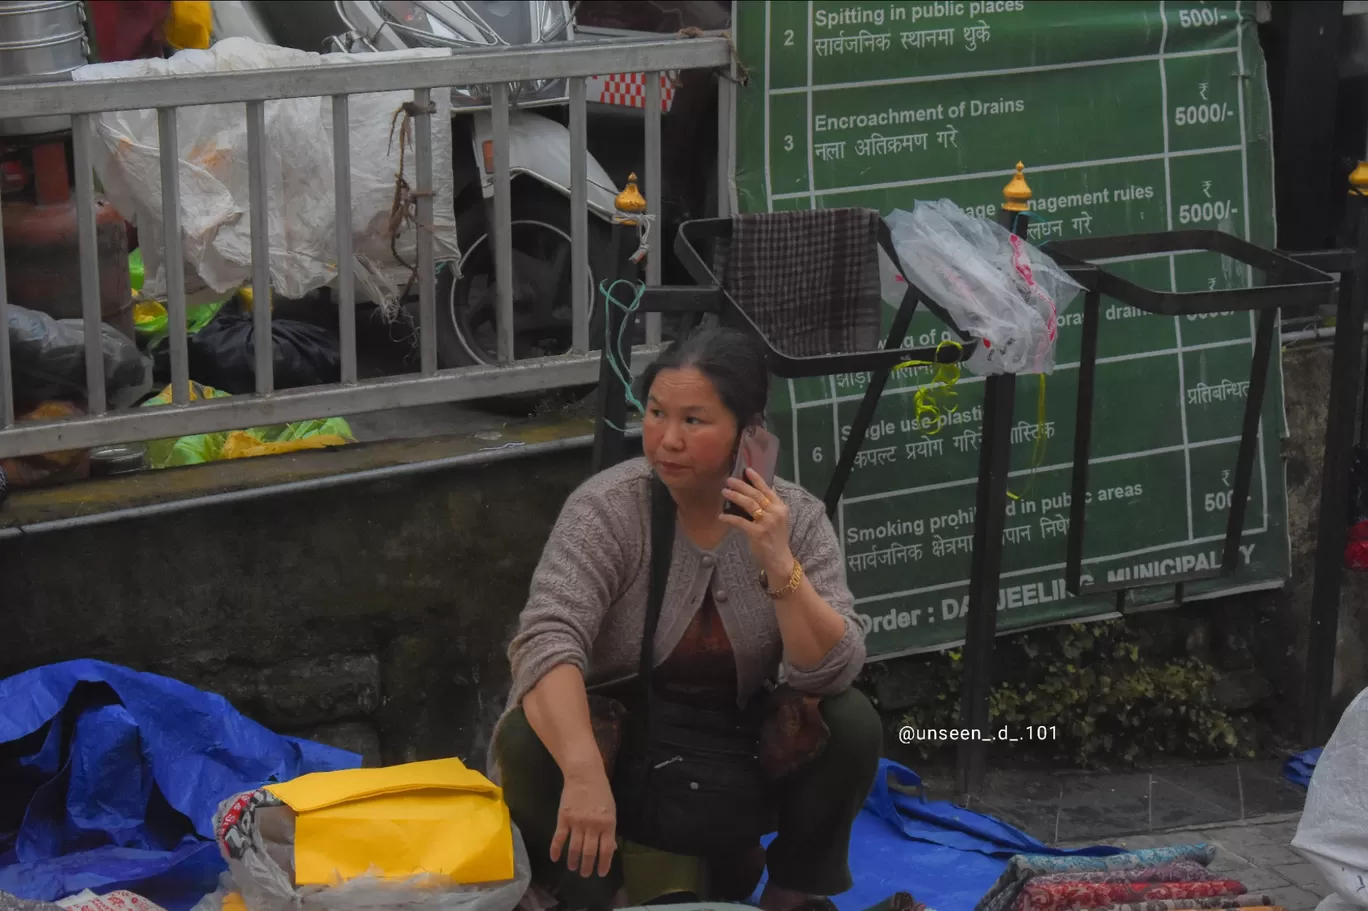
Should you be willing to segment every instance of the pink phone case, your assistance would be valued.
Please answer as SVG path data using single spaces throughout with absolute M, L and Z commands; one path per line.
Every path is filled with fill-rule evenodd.
M 746 481 L 745 468 L 751 468 L 758 472 L 767 484 L 772 484 L 777 466 L 780 445 L 778 438 L 762 427 L 750 427 L 743 432 L 738 448 L 737 457 L 733 468 L 732 477 Z M 735 515 L 752 518 L 729 500 L 725 511 Z

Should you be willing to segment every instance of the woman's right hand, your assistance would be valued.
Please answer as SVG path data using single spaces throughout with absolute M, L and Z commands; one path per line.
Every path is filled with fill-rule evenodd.
M 586 769 L 565 774 L 559 809 L 557 828 L 550 845 L 550 857 L 553 862 L 559 862 L 562 852 L 566 853 L 567 867 L 586 878 L 594 872 L 596 862 L 599 876 L 607 876 L 616 848 L 616 807 L 610 784 L 602 764 L 598 763 Z

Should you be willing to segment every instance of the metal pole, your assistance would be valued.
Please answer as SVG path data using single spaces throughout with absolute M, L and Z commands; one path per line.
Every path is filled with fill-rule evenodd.
M 15 405 L 14 401 L 8 326 L 9 322 L 7 287 L 4 244 L 0 242 L 0 431 L 11 427 L 15 421 Z
M 176 108 L 160 108 L 158 112 L 159 134 L 159 149 L 164 241 L 164 265 L 166 281 L 172 385 L 172 405 L 184 405 L 189 403 L 188 336 L 185 292 L 184 259 L 181 232 L 178 175 L 179 159 Z
M 433 243 L 434 205 L 433 195 L 432 146 L 432 123 L 434 107 L 431 101 L 431 89 L 421 88 L 414 91 L 415 164 L 417 196 L 415 237 L 420 320 L 420 368 L 423 375 L 430 376 L 438 370 L 437 322 L 435 292 L 435 273 Z
M 1085 295 L 1081 345 L 1076 414 L 1069 530 L 1066 549 L 1066 585 L 1070 593 L 1077 596 L 1081 587 L 1083 551 L 1083 533 L 1086 517 L 1086 494 L 1088 483 L 1092 423 L 1094 407 L 1101 294 L 1094 285 Z
M 715 214 L 719 217 L 731 216 L 731 202 L 733 119 L 736 91 L 736 68 L 734 59 L 725 72 L 719 74 L 718 106 L 717 191 L 717 209 Z
M 341 358 L 341 381 L 345 384 L 356 384 L 358 380 L 353 249 L 351 225 L 352 216 L 350 172 L 349 117 L 349 100 L 347 95 L 337 95 L 332 98 L 335 210 L 338 278 L 337 288 L 339 327 L 339 343 Z
M 1280 333 L 1279 338 L 1279 344 L 1286 345 L 1308 341 L 1332 340 L 1336 334 L 1336 326 L 1326 326 Z M 1347 275 L 1341 278 L 1340 293 L 1348 294 L 1351 289 L 1352 279 Z M 1361 431 L 1360 442 L 1366 442 Z M 1364 406 L 1368 406 L 1367 398 Z
M 269 253 L 267 174 L 264 101 L 247 102 L 247 117 L 253 300 L 256 394 L 265 396 L 274 392 L 273 362 L 272 305 Z
M 580 354 L 590 349 L 589 329 L 592 297 L 594 293 L 589 286 L 589 240 L 587 186 L 587 123 L 586 84 L 584 78 L 578 77 L 569 81 L 571 200 L 570 204 L 571 256 L 572 349 Z
M 1346 504 L 1360 372 L 1366 294 L 1368 290 L 1368 208 L 1357 194 L 1358 214 L 1352 276 L 1346 276 L 1338 299 L 1322 471 L 1321 497 L 1318 519 L 1304 698 L 1304 734 L 1308 744 L 1323 745 L 1335 726 L 1331 714 L 1340 599 L 1343 576 L 1343 554 L 1347 533 Z
M 91 114 L 73 117 L 73 148 L 78 234 L 78 255 L 80 272 L 87 386 L 87 406 L 90 414 L 103 415 L 107 410 L 103 346 L 102 341 L 103 321 L 101 303 L 93 167 L 91 152 Z
M 510 124 L 508 87 L 506 83 L 496 83 L 492 88 L 491 105 L 494 170 L 494 217 L 490 238 L 493 243 L 491 250 L 494 257 L 497 304 L 496 317 L 497 361 L 502 364 L 512 364 L 515 360 L 515 318 L 512 255 L 512 226 L 510 174 Z
M 838 457 L 838 461 L 827 487 L 824 500 L 828 517 L 834 519 L 844 490 L 892 370 L 891 366 L 871 372 L 866 391 L 852 423 L 847 440 Z M 918 290 L 908 281 L 907 288 L 884 345 L 884 350 L 895 350 L 903 346 L 905 337 L 916 309 Z
M 645 173 L 647 212 L 657 219 L 655 235 L 649 241 L 653 248 L 646 256 L 646 282 L 648 286 L 659 286 L 662 278 L 662 262 L 666 248 L 663 237 L 662 201 L 661 106 L 661 72 L 647 72 L 644 97 L 645 111 Z M 646 345 L 659 346 L 662 338 L 662 314 L 649 312 L 646 316 Z
M 980 791 L 987 767 L 987 745 L 980 737 L 989 736 L 992 658 L 995 638 L 1010 464 L 1011 430 L 1015 400 L 1015 377 L 1012 373 L 989 376 L 985 383 L 983 427 L 971 563 L 961 689 L 961 727 L 977 733 L 959 745 L 958 770 L 959 793 L 964 797 Z M 1003 225 L 1021 237 L 1026 233 L 1025 213 L 1030 194 L 1019 162 L 1016 175 L 1004 190 Z
M 1228 517 L 1222 569 L 1226 574 L 1233 574 L 1237 569 L 1240 557 L 1239 545 L 1243 535 L 1251 482 L 1253 477 L 1255 459 L 1260 442 L 1259 429 L 1268 374 L 1271 368 L 1270 359 L 1277 322 L 1277 313 L 1270 308 L 1259 313 L 1252 362 L 1253 367 L 1242 423 L 1242 432 L 1234 478 L 1233 496 Z

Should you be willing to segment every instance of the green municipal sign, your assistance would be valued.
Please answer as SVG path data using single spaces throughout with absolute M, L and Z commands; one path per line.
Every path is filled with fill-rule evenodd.
M 1020 159 L 1032 191 L 1030 240 L 1215 227 L 1268 247 L 1274 243 L 1271 131 L 1265 65 L 1255 34 L 1253 2 L 801 2 L 737 3 L 736 42 L 750 81 L 739 93 L 735 169 L 742 212 L 828 207 L 913 208 L 917 200 L 947 198 L 984 217 L 997 218 L 1004 187 Z M 1124 606 L 1157 605 L 1176 598 L 1169 576 L 1219 566 L 1253 348 L 1254 321 L 1248 313 L 1164 319 L 1104 298 L 1086 528 L 1085 575 L 1096 582 L 1135 580 L 1145 587 L 1128 595 Z M 933 427 L 917 420 L 913 396 L 932 379 L 926 368 L 909 368 L 891 378 L 835 519 L 872 654 L 882 656 L 952 644 L 963 638 L 982 416 L 982 379 L 964 373 Z M 1071 599 L 1064 585 L 1081 321 L 1081 295 L 1062 317 L 1055 373 L 1019 379 L 999 623 L 1006 630 L 1109 613 L 1118 607 L 1114 596 Z M 784 475 L 822 493 L 865 389 L 865 375 L 776 382 L 771 421 L 785 443 Z M 1285 486 L 1278 451 L 1283 428 L 1281 370 L 1271 375 L 1238 572 L 1233 578 L 1186 587 L 1183 598 L 1279 584 L 1289 571 Z M 1162 290 L 1222 289 L 1250 282 L 1247 270 L 1210 253 L 1138 257 L 1108 265 L 1143 285 Z M 911 344 L 932 345 L 949 336 L 935 318 L 922 312 L 908 333 Z

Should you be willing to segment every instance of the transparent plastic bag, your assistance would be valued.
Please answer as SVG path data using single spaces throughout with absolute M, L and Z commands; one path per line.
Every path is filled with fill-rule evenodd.
M 332 117 L 329 98 L 315 96 L 273 100 L 264 104 L 270 279 L 275 295 L 294 300 L 335 281 L 337 271 Z M 253 280 L 246 108 L 240 103 L 191 105 L 177 109 L 181 230 L 188 293 L 205 287 L 222 296 Z M 413 223 L 391 224 L 402 137 L 394 116 L 413 96 L 409 91 L 360 93 L 350 96 L 349 128 L 352 232 L 358 299 L 394 304 L 416 258 L 417 230 Z M 94 166 L 105 194 L 139 229 L 146 270 L 144 294 L 155 298 L 165 294 L 158 111 L 149 108 L 98 113 L 90 119 Z M 444 48 L 419 48 L 365 55 L 312 53 L 232 36 L 204 49 L 181 50 L 172 57 L 94 63 L 72 71 L 77 82 L 299 68 L 449 56 Z M 449 93 L 434 90 L 431 126 L 434 255 L 437 263 L 457 261 Z M 410 144 L 403 156 L 403 178 L 416 187 L 416 157 Z
M 514 854 L 514 876 L 512 880 L 474 885 L 461 884 L 435 876 L 419 876 L 403 882 L 363 876 L 325 886 L 296 886 L 294 882 L 294 812 L 263 790 L 227 799 L 220 804 L 215 820 L 220 852 L 227 861 L 229 878 L 249 911 L 514 911 L 532 881 L 529 856 L 516 824 L 511 825 Z
M 904 272 L 932 301 L 946 312 L 959 329 L 982 341 L 965 363 L 975 374 L 1046 374 L 1053 373 L 1059 316 L 1083 289 L 1046 255 L 993 221 L 969 215 L 948 199 L 917 202 L 912 212 L 897 209 L 885 219 Z

